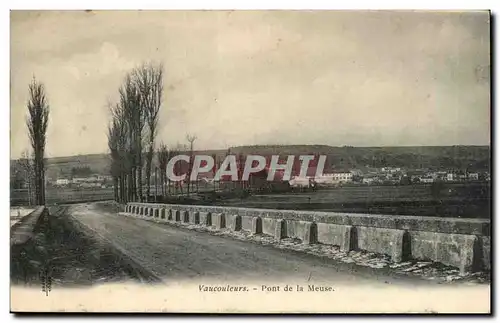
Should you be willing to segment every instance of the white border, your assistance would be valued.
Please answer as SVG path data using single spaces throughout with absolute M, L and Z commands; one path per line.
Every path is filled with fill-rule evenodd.
M 430 10 L 478 10 L 491 9 L 495 2 L 484 0 L 469 1 L 465 0 L 458 1 L 430 1 L 426 0 L 410 2 L 411 1 L 362 1 L 358 0 L 342 1 L 336 1 L 333 6 L 332 1 L 319 0 L 299 1 L 295 0 L 283 1 L 262 0 L 246 1 L 199 1 L 195 0 L 173 1 L 126 1 L 119 2 L 94 0 L 84 1 L 52 1 L 44 1 L 42 7 L 34 1 L 14 1 L 9 9 L 79 9 L 108 9 L 112 10 L 121 9 L 140 9 L 147 10 L 170 9 L 237 9 L 241 10 L 256 9 L 324 9 L 353 10 L 368 9 L 373 10 L 392 9 L 415 10 L 413 9 Z
M 3 44 L 2 48 L 1 83 L 0 87 L 2 108 L 0 110 L 2 114 L 0 128 L 4 132 L 0 139 L 0 145 L 5 154 L 10 157 L 9 125 L 10 121 L 9 109 L 9 72 L 10 68 L 9 61 L 9 10 L 24 9 L 61 9 L 65 10 L 86 9 L 141 9 L 145 10 L 164 9 L 311 9 L 366 9 L 375 10 L 379 9 L 426 10 L 478 10 L 491 9 L 494 14 L 499 12 L 499 1 L 462 0 L 446 1 L 427 0 L 415 1 L 357 1 L 353 0 L 333 2 L 322 0 L 294 1 L 290 0 L 281 2 L 268 0 L 224 1 L 179 1 L 175 2 L 159 1 L 105 1 L 101 0 L 77 1 L 62 1 L 46 0 L 41 7 L 41 2 L 31 1 L 2 1 L 1 22 L 1 29 Z M 3 307 L 1 312 L 4 316 L 10 310 L 9 297 L 10 286 L 9 281 L 9 267 L 5 264 L 9 263 L 9 251 L 7 241 L 2 244 L 4 259 L 1 276 L 3 284 L 1 288 L 2 302 Z M 7 211 L 9 204 L 9 162 L 6 158 L 2 158 L 0 168 L 3 181 L 1 200 L 3 210 Z M 2 222 L 2 236 L 9 237 L 9 227 L 5 218 Z M 496 233 L 499 220 L 495 220 L 495 235 Z M 260 321 L 265 321 L 269 318 L 256 318 Z M 498 57 L 495 51 L 495 62 L 498 62 Z M 494 91 L 498 91 L 498 83 L 496 83 Z M 494 121 L 498 124 L 498 112 Z M 495 192 L 494 201 L 497 201 L 497 192 Z M 344 318 L 336 317 L 333 320 L 341 320 Z M 494 147 L 491 148 L 496 152 L 496 141 Z M 495 171 L 494 178 L 495 183 L 497 178 Z M 12 320 L 14 316 L 10 315 L 8 319 Z M 64 318 L 71 321 L 76 318 Z M 447 319 L 455 320 L 454 316 Z M 496 218 L 496 214 L 492 214 L 493 218 Z M 495 169 L 499 164 L 495 163 Z M 169 317 L 171 321 L 175 317 Z M 494 31 L 495 41 L 497 38 Z M 437 318 L 427 318 L 433 320 Z

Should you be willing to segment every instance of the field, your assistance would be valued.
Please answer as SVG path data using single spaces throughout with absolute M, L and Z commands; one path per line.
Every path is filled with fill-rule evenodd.
M 50 205 L 54 204 L 71 203 L 89 201 L 112 200 L 114 197 L 112 188 L 102 189 L 103 188 L 97 189 L 57 189 L 51 188 L 46 190 L 46 203 Z M 28 204 L 28 190 L 11 190 L 11 197 L 10 195 L 11 206 L 26 205 Z
M 215 203 L 219 205 L 234 206 L 241 206 L 253 208 L 286 209 L 309 210 L 344 212 L 429 216 L 450 217 L 485 218 L 491 218 L 490 202 L 490 188 L 488 183 L 470 183 L 466 184 L 444 184 L 439 186 L 428 184 L 401 186 L 354 186 L 319 190 L 314 192 L 256 195 L 243 199 L 222 200 Z
M 442 200 L 466 199 L 489 198 L 489 187 L 485 184 L 481 183 L 461 184 L 463 183 L 450 184 L 452 183 L 438 186 L 429 184 L 407 185 L 382 185 L 378 186 L 364 185 L 356 185 L 333 188 L 327 188 L 314 192 L 298 193 L 256 195 L 252 197 L 265 201 L 272 200 L 276 202 L 293 199 L 293 201 L 298 203 L 309 202 L 315 203 L 336 202 L 363 202 L 386 201 L 419 201 Z

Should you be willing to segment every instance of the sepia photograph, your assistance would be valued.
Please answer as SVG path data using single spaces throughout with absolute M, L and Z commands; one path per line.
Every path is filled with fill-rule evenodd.
M 86 10 L 10 10 L 10 313 L 47 312 L 235 314 L 255 313 L 410 314 L 491 314 L 492 227 L 491 66 L 491 11 L 485 10 Z

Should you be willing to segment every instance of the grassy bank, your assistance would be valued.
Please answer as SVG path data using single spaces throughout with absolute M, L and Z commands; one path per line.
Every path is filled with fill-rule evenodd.
M 91 286 L 99 283 L 126 280 L 142 280 L 136 270 L 109 245 L 88 234 L 66 215 L 66 207 L 51 208 L 49 216 L 45 217 L 40 226 L 36 228 L 35 237 L 24 244 L 11 246 L 11 263 L 10 272 L 12 284 L 42 288 L 42 277 L 50 277 L 52 288 L 78 286 Z

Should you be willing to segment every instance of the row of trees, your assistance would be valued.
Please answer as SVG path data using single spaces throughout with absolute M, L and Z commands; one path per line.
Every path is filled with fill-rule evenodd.
M 160 111 L 162 106 L 164 85 L 163 80 L 164 71 L 162 64 L 146 63 L 127 73 L 118 91 L 119 95 L 118 102 L 109 104 L 111 115 L 111 120 L 108 127 L 108 145 L 111 157 L 111 173 L 114 183 L 114 194 L 117 201 L 124 203 L 131 201 L 145 201 L 151 194 L 151 186 L 152 170 L 155 169 L 155 183 L 157 175 L 157 168 L 153 166 L 155 154 L 157 156 L 160 173 L 159 175 L 162 189 L 162 195 L 166 194 L 164 187 L 168 180 L 166 173 L 166 167 L 169 160 L 184 150 L 179 147 L 172 149 L 161 143 L 157 151 L 155 151 Z M 192 136 L 187 138 L 191 145 L 191 150 L 196 137 Z M 145 192 L 143 192 L 143 171 L 145 176 Z
M 108 144 L 111 155 L 111 173 L 113 177 L 116 200 L 123 202 L 143 200 L 145 196 L 150 196 L 151 181 L 159 116 L 163 98 L 163 65 L 148 63 L 134 69 L 126 75 L 119 89 L 119 97 L 118 102 L 109 105 L 112 117 L 108 130 Z M 34 79 L 29 85 L 29 98 L 27 103 L 28 113 L 26 120 L 32 151 L 23 155 L 20 161 L 22 172 L 26 179 L 28 190 L 34 192 L 34 204 L 45 205 L 45 157 L 46 137 L 50 110 L 44 84 Z M 166 175 L 166 165 L 171 158 L 180 153 L 184 153 L 187 149 L 180 146 L 170 150 L 162 143 L 156 153 L 159 165 L 162 194 L 166 194 L 163 184 L 168 183 L 168 179 Z M 195 136 L 187 136 L 192 156 Z M 145 195 L 143 191 L 143 169 L 146 177 Z M 182 190 L 182 186 L 176 184 L 176 189 Z M 188 182 L 188 194 L 190 189 Z

